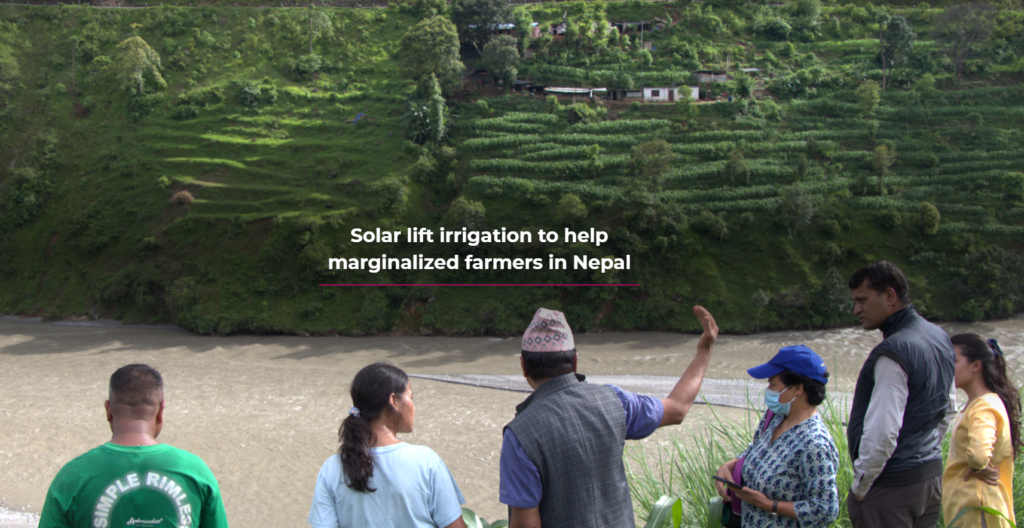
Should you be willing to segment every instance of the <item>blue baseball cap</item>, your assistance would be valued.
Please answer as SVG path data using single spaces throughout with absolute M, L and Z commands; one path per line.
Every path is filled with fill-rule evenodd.
M 802 344 L 784 347 L 767 363 L 747 370 L 754 379 L 766 379 L 787 370 L 810 378 L 823 384 L 827 384 L 827 371 L 824 360 L 810 348 Z

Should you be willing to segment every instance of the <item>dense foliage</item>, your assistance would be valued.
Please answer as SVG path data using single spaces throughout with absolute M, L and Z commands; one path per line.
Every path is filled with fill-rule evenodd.
M 516 7 L 482 0 L 446 3 L 424 0 L 383 9 L 175 7 L 123 10 L 70 6 L 0 6 L 0 313 L 112 316 L 135 321 L 171 321 L 198 332 L 423 332 L 511 334 L 522 330 L 539 304 L 565 311 L 574 329 L 695 329 L 682 306 L 705 303 L 730 331 L 849 324 L 844 278 L 867 261 L 889 258 L 908 271 L 916 306 L 930 317 L 969 320 L 1010 315 L 1024 308 L 1024 185 L 1021 122 L 1024 117 L 1024 17 L 1015 5 L 822 5 L 816 0 L 764 5 L 718 0 L 697 3 L 573 2 Z M 327 259 L 384 255 L 567 258 L 632 256 L 630 270 L 478 271 L 328 270 Z M 458 244 L 352 243 L 352 228 L 403 231 L 408 227 L 527 230 L 604 230 L 611 239 L 600 247 L 583 243 Z M 515 78 L 543 85 L 617 89 L 680 87 L 676 102 L 531 95 L 509 89 Z M 319 283 L 640 283 L 638 288 L 321 288 Z M 694 70 L 729 71 L 729 81 L 699 83 Z M 518 36 L 494 38 L 494 23 L 513 23 Z M 698 86 L 702 101 L 688 101 L 689 86 Z M 485 83 L 494 78 L 505 82 L 500 92 Z M 540 38 L 523 36 L 538 22 Z M 548 32 L 564 22 L 564 36 Z

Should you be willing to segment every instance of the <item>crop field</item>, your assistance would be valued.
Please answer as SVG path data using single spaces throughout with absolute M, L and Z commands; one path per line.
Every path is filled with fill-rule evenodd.
M 498 88 L 485 68 L 486 47 L 461 38 L 462 72 L 443 87 L 448 136 L 427 141 L 413 118 L 422 106 L 417 82 L 403 68 L 402 36 L 438 11 L 422 2 L 370 9 L 217 7 L 116 9 L 0 5 L 0 312 L 52 316 L 109 316 L 131 321 L 170 321 L 203 334 L 244 332 L 513 334 L 521 330 L 539 304 L 565 311 L 574 329 L 694 329 L 685 306 L 701 302 L 718 313 L 727 331 L 849 324 L 843 278 L 865 262 L 885 258 L 907 267 L 919 308 L 931 317 L 968 320 L 1004 316 L 1024 307 L 1024 271 L 1024 198 L 1018 184 L 1024 165 L 1024 15 L 1001 7 L 993 13 L 991 36 L 959 67 L 936 29 L 948 6 L 823 5 L 807 0 L 775 6 L 734 3 L 566 2 L 515 7 L 546 34 L 522 42 L 515 78 L 539 85 L 615 90 L 699 86 L 700 102 L 652 102 L 583 96 L 555 98 Z M 412 254 L 447 257 L 471 250 L 475 256 L 633 256 L 634 269 L 605 275 L 588 270 L 369 273 L 326 269 L 327 258 Z M 483 229 L 603 229 L 612 237 L 602 248 L 569 243 L 467 247 L 351 243 L 350 229 L 467 228 Z M 439 287 L 321 289 L 318 283 L 614 283 L 639 283 L 640 288 L 518 288 L 495 292 Z M 878 20 L 903 19 L 916 39 L 896 68 L 881 69 Z M 127 44 L 141 40 L 161 61 L 154 71 L 126 77 Z M 730 71 L 727 82 L 698 83 L 695 70 Z M 566 19 L 570 34 L 553 38 L 545 31 Z M 441 6 L 440 18 L 452 20 L 454 7 Z M 877 100 L 862 94 L 877 85 Z

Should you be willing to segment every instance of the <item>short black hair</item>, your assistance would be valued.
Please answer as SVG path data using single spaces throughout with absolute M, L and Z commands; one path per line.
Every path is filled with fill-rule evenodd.
M 868 287 L 880 294 L 884 293 L 888 288 L 892 288 L 900 301 L 905 304 L 911 303 L 909 284 L 903 272 L 893 263 L 886 261 L 880 261 L 858 269 L 849 281 L 849 288 L 853 290 L 858 288 L 867 280 Z
M 808 403 L 813 406 L 817 406 L 823 402 L 826 396 L 826 389 L 824 384 L 809 377 L 791 371 L 785 370 L 780 375 L 780 379 L 786 387 L 801 384 L 806 392 Z M 827 370 L 825 374 L 826 380 L 828 377 Z
M 135 408 L 158 408 L 160 403 L 163 399 L 163 383 L 161 374 L 155 369 L 145 364 L 130 364 L 120 368 L 111 375 L 109 387 L 109 399 L 112 406 L 119 406 Z
M 536 380 L 548 379 L 569 373 L 574 372 L 574 359 L 577 353 L 575 348 L 570 350 L 554 352 L 536 352 L 523 350 L 522 355 L 524 362 L 526 373 L 531 379 Z

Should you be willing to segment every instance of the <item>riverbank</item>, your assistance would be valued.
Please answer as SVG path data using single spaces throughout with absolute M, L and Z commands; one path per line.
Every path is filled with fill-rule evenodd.
M 436 375 L 518 375 L 519 338 L 372 337 L 360 338 L 306 338 L 291 336 L 206 337 L 178 330 L 61 325 L 0 321 L 0 416 L 0 465 L 5 469 L 0 496 L 12 511 L 38 512 L 50 481 L 63 464 L 110 437 L 102 408 L 109 376 L 116 368 L 131 362 L 147 362 L 164 372 L 167 422 L 160 440 L 201 455 L 218 478 L 232 525 L 304 527 L 315 478 L 322 461 L 335 452 L 337 426 L 349 405 L 349 382 L 360 367 L 385 359 L 412 373 Z M 415 431 L 403 440 L 432 447 L 449 465 L 471 508 L 490 520 L 505 516 L 497 497 L 500 432 L 525 394 L 422 379 L 413 379 L 417 410 Z M 708 370 L 708 379 L 745 379 L 745 369 L 769 359 L 780 346 L 805 342 L 826 358 L 835 374 L 835 390 L 848 390 L 867 353 L 880 339 L 879 333 L 852 329 L 721 337 Z M 581 372 L 594 375 L 680 376 L 693 355 L 697 336 L 666 333 L 602 333 L 576 335 Z M 1024 349 L 1024 320 L 946 327 L 949 332 L 972 330 L 1000 339 L 1015 368 Z M 708 406 L 696 406 L 681 426 L 663 429 L 642 443 L 652 452 L 676 435 L 692 439 L 712 420 Z M 746 411 L 715 408 L 725 419 L 744 419 Z

